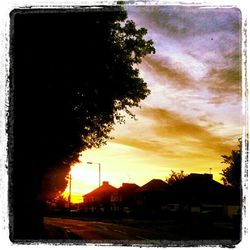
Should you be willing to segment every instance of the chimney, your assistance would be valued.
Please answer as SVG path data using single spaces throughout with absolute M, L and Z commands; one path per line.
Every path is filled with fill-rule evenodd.
M 101 185 L 105 186 L 109 185 L 109 182 L 107 181 L 103 181 L 103 184 Z

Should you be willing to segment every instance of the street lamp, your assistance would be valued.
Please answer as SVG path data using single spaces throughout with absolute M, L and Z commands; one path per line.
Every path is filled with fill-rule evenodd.
M 87 164 L 97 164 L 99 168 L 99 188 L 101 184 L 101 164 L 100 163 L 92 162 L 87 162 Z

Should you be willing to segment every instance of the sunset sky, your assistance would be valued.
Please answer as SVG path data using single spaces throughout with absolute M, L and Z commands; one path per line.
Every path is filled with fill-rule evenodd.
M 88 165 L 85 162 L 95 162 L 101 164 L 101 180 L 109 181 L 112 186 L 119 187 L 124 181 L 142 185 L 154 178 L 164 179 L 170 174 L 171 170 L 178 171 L 182 170 L 186 173 L 209 173 L 210 167 L 215 180 L 220 180 L 221 169 L 227 165 L 221 164 L 221 154 L 229 154 L 236 145 L 242 131 L 241 108 L 241 15 L 239 10 L 235 8 L 213 8 L 170 6 L 131 6 L 127 8 L 129 19 L 133 19 L 138 26 L 147 28 L 148 32 L 146 38 L 154 41 L 156 54 L 147 56 L 139 66 L 141 76 L 148 84 L 151 93 L 141 104 L 141 108 L 132 109 L 138 119 L 135 121 L 128 118 L 125 124 L 116 126 L 112 134 L 115 138 L 99 149 L 94 149 L 82 152 L 81 163 L 72 167 L 72 191 L 73 201 L 81 201 L 81 196 L 98 187 L 98 164 Z

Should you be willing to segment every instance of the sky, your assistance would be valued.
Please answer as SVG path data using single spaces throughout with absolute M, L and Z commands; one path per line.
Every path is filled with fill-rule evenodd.
M 98 187 L 98 163 L 101 165 L 101 181 L 107 181 L 115 187 L 120 187 L 123 182 L 135 183 L 141 186 L 153 179 L 160 179 L 165 180 L 170 174 L 172 170 L 178 172 L 182 169 L 186 174 L 193 173 L 212 173 L 215 180 L 220 181 L 220 171 L 227 166 L 221 163 L 221 155 L 228 154 L 237 146 L 238 139 L 242 133 L 241 54 L 241 12 L 236 8 L 211 8 L 180 6 L 127 6 L 128 18 L 134 20 L 138 27 L 144 27 L 149 31 L 145 39 L 153 39 L 156 54 L 146 56 L 138 67 L 140 71 L 140 75 L 147 83 L 151 93 L 146 99 L 141 102 L 141 108 L 132 108 L 137 120 L 127 119 L 125 124 L 117 124 L 111 135 L 115 138 L 99 149 L 93 149 L 82 152 L 81 162 L 71 167 L 72 183 L 72 194 L 73 202 L 81 201 L 83 195 Z M 91 161 L 95 164 L 86 164 Z

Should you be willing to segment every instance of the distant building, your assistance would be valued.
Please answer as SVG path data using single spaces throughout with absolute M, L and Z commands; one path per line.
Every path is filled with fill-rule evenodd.
M 123 183 L 120 188 L 115 188 L 106 181 L 103 182 L 102 186 L 83 196 L 84 201 L 83 206 L 83 211 L 97 213 L 108 213 L 114 215 L 132 215 L 140 217 L 149 218 L 165 217 L 170 218 L 191 218 L 195 216 L 199 217 L 204 216 L 213 218 L 227 216 L 233 218 L 240 215 L 240 197 L 232 190 L 219 183 L 214 180 L 212 174 L 201 174 L 193 173 L 172 184 L 168 184 L 162 180 L 158 179 L 153 179 L 141 187 L 134 183 Z
M 101 186 L 89 193 L 83 196 L 83 208 L 85 212 L 108 212 L 110 211 L 111 203 L 111 195 L 114 194 L 112 193 L 118 189 L 109 184 L 109 182 L 105 181 L 104 180 L 102 185 L 103 186 Z
M 225 187 L 221 184 L 213 180 L 212 174 L 197 174 L 192 173 L 183 179 L 169 186 L 169 199 L 192 203 L 217 203 L 222 201 L 225 197 L 226 192 Z
M 176 211 L 192 213 L 212 213 L 220 215 L 224 214 L 230 216 L 230 212 L 237 210 L 239 207 L 239 205 L 231 195 L 231 192 L 223 185 L 213 180 L 212 174 L 202 174 L 192 173 L 183 179 L 173 184 L 168 187 L 167 197 L 167 201 L 164 209 L 171 212 L 176 212 Z
M 140 187 L 136 184 L 132 183 L 123 183 L 122 186 L 115 191 L 113 193 L 111 196 L 112 210 L 116 212 L 129 213 L 130 213 L 133 211 L 136 204 L 135 195 L 134 196 L 136 189 L 137 191 Z
M 137 212 L 142 211 L 140 212 L 147 213 L 156 213 L 160 211 L 162 206 L 165 204 L 166 194 L 167 196 L 167 190 L 168 184 L 165 182 L 159 179 L 153 179 L 147 183 L 137 190 L 136 189 L 135 195 L 137 208 Z

